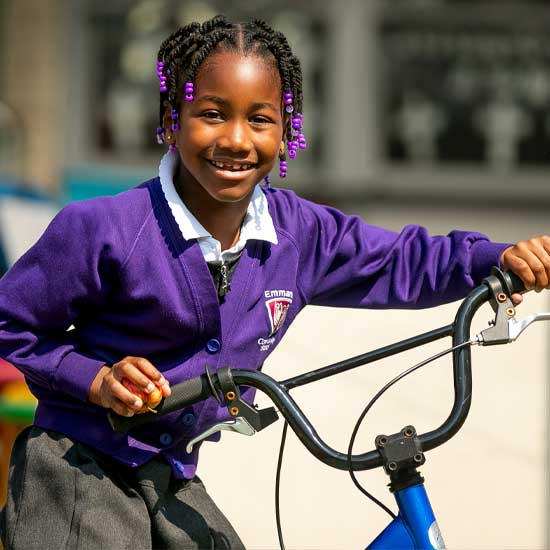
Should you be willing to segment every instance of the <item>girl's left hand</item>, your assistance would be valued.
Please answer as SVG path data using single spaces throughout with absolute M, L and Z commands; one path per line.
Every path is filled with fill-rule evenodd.
M 519 242 L 503 251 L 500 258 L 500 267 L 504 270 L 508 270 L 513 272 L 521 278 L 524 283 L 527 291 L 534 290 L 537 292 L 550 288 L 550 236 L 541 236 Z M 515 304 L 521 303 L 522 299 L 521 294 L 515 294 L 512 298 Z

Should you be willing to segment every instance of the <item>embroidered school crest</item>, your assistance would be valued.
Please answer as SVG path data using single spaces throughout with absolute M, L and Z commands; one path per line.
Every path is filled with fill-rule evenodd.
M 292 291 L 266 291 L 265 296 L 270 299 L 265 301 L 271 328 L 270 336 L 274 335 L 281 327 L 283 325 L 287 315 L 288 310 L 292 302 Z

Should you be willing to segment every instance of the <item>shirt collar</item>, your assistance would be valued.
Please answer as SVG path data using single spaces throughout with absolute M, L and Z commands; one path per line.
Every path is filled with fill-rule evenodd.
M 195 239 L 214 238 L 210 234 L 184 204 L 177 192 L 173 181 L 173 177 L 179 161 L 179 156 L 177 151 L 165 153 L 160 163 L 159 170 L 159 177 L 162 189 L 170 208 L 183 236 L 186 240 Z M 242 226 L 239 241 L 252 239 L 266 241 L 276 245 L 278 241 L 272 218 L 269 211 L 267 198 L 259 185 L 256 185 L 252 194 Z

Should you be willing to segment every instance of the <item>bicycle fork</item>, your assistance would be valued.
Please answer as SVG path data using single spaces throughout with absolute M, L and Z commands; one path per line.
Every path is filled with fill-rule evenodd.
M 376 438 L 376 446 L 384 461 L 384 468 L 391 480 L 390 489 L 394 494 L 399 509 L 399 513 L 367 548 L 367 550 L 444 550 L 445 546 L 436 520 L 424 486 L 424 480 L 416 468 L 426 461 L 414 426 L 406 426 L 400 433 L 389 436 L 381 435 Z

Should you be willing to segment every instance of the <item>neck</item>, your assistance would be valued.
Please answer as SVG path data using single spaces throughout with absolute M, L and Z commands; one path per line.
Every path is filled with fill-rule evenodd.
M 211 197 L 200 185 L 187 185 L 178 174 L 175 179 L 175 184 L 178 194 L 188 209 L 214 238 L 220 242 L 222 251 L 231 248 L 238 240 L 242 223 L 247 211 L 250 198 L 233 203 L 220 202 Z

